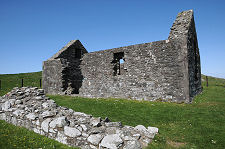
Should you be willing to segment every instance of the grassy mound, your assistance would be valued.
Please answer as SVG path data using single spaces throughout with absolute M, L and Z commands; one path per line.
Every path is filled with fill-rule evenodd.
M 65 106 L 74 110 L 91 114 L 94 116 L 108 117 L 113 121 L 120 121 L 125 125 L 129 125 L 134 126 L 140 124 L 147 126 L 154 126 L 159 128 L 159 133 L 148 148 L 188 148 L 186 149 L 195 148 L 224 148 L 225 144 L 224 137 L 225 139 L 225 113 L 224 115 L 225 107 L 225 79 L 221 79 L 209 77 L 209 87 L 206 87 L 205 76 L 202 76 L 203 80 L 203 91 L 201 95 L 196 96 L 192 104 L 182 104 L 159 102 L 135 101 L 119 99 L 94 99 L 65 96 L 48 96 L 55 100 L 58 105 Z M 0 143 L 0 148 L 7 146 L 9 149 L 14 145 L 9 142 L 13 141 L 5 136 L 7 132 L 1 131 L 8 128 L 10 124 L 1 121 L 0 126 L 0 138 L 6 137 L 4 143 Z M 24 133 L 15 133 L 14 130 L 9 130 L 7 133 L 20 138 L 26 137 L 27 138 L 31 138 L 34 136 Z M 27 141 L 28 144 L 33 145 L 31 141 Z M 41 144 L 39 147 L 44 148 Z M 48 148 L 52 148 L 49 144 Z

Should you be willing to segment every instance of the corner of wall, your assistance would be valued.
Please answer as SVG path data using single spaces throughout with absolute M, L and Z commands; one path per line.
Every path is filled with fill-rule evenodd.
M 193 10 L 188 10 L 178 13 L 178 14 L 171 28 L 171 30 L 168 39 L 174 41 L 175 46 L 178 51 L 178 62 L 180 66 L 182 74 L 183 74 L 183 79 L 180 80 L 180 84 L 182 95 L 183 93 L 184 98 L 182 99 L 181 100 L 187 103 L 191 102 L 190 101 L 190 90 L 189 85 L 190 87 L 189 72 L 189 66 L 188 47 L 188 34 L 189 30 L 193 17 Z

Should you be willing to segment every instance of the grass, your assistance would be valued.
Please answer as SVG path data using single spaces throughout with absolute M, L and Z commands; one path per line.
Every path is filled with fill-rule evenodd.
M 213 148 L 218 149 L 223 149 L 225 146 L 225 112 L 225 79 L 221 79 L 209 77 L 209 87 L 206 87 L 205 81 L 203 81 L 203 93 L 195 97 L 193 104 L 182 104 L 159 102 L 136 101 L 119 99 L 94 99 L 65 96 L 48 96 L 56 101 L 57 104 L 70 108 L 76 111 L 85 112 L 94 116 L 103 118 L 108 117 L 113 121 L 120 121 L 125 125 L 135 126 L 141 124 L 145 126 L 154 126 L 159 128 L 159 134 L 155 137 L 153 141 L 147 148 L 155 149 L 174 148 L 188 149 L 192 148 L 195 149 L 204 148 L 209 149 Z M 0 128 L 6 129 L 7 126 L 1 124 Z M 0 133 L 0 137 L 5 134 Z
M 2 120 L 0 120 L 0 148 L 3 149 L 11 149 L 15 148 L 25 149 L 34 148 L 39 149 L 37 148 L 48 149 L 57 149 L 55 148 L 65 149 L 72 148 L 60 143 L 56 141 L 43 136 L 37 134 L 33 132 L 21 127 L 17 127 L 11 124 L 9 124 Z
M 12 74 L 0 74 L 1 86 L 0 92 L 0 96 L 2 96 L 8 92 L 12 90 L 13 87 L 21 87 L 22 83 L 21 83 L 23 78 L 24 86 L 27 86 L 40 87 L 40 81 L 42 73 L 41 71 L 39 72 L 28 73 Z

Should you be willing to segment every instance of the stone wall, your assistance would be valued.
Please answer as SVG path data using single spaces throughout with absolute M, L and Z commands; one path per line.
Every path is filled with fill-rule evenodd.
M 88 97 L 105 97 L 128 98 L 136 99 L 153 100 L 160 98 L 170 100 L 175 99 L 185 100 L 182 93 L 183 87 L 182 89 L 183 77 L 184 77 L 181 71 L 181 66 L 177 63 L 178 59 L 178 50 L 175 50 L 177 45 L 173 41 L 166 40 L 149 43 L 136 45 L 125 47 L 118 48 L 102 51 L 90 53 L 85 54 L 82 60 L 81 67 L 82 73 L 84 77 L 83 83 L 80 91 L 80 95 Z M 124 62 L 123 64 L 123 68 L 118 68 L 118 64 L 115 59 L 115 57 L 118 53 L 122 53 Z M 124 69 L 118 74 L 119 69 Z
M 39 134 L 44 135 L 48 137 L 56 140 L 62 143 L 72 146 L 77 146 L 83 149 L 102 149 L 106 148 L 113 149 L 140 149 L 147 146 L 151 142 L 155 135 L 158 131 L 158 128 L 154 127 L 150 127 L 146 128 L 141 125 L 135 127 L 129 126 L 124 126 L 119 122 L 110 122 L 109 118 L 102 119 L 99 117 L 93 117 L 90 115 L 72 110 L 65 107 L 58 106 L 55 102 L 44 95 L 43 89 L 23 87 L 24 88 L 15 88 L 10 92 L 4 96 L 0 97 L 0 119 L 4 120 L 17 126 L 22 126 Z
M 86 50 L 80 42 L 79 40 L 72 40 L 64 47 L 57 53 L 52 57 L 46 61 L 43 62 L 43 72 L 42 76 L 43 80 L 43 89 L 44 89 L 46 93 L 53 94 L 75 94 L 79 93 L 79 88 L 81 87 L 82 83 L 83 77 L 81 73 L 80 66 L 82 56 L 87 52 Z
M 43 67 L 43 87 L 48 94 L 69 94 L 74 93 L 80 96 L 91 97 L 102 97 L 125 98 L 141 100 L 158 100 L 178 102 L 184 102 L 188 103 L 192 101 L 193 97 L 201 91 L 201 81 L 200 58 L 194 20 L 193 11 L 190 10 L 179 13 L 171 29 L 170 35 L 167 40 L 153 42 L 128 46 L 106 50 L 88 53 L 84 50 L 82 57 L 79 59 L 73 57 L 69 46 L 63 49 L 70 54 L 64 55 L 59 51 L 54 57 L 53 60 L 64 58 L 60 61 L 62 66 L 60 68 L 50 60 L 44 62 Z M 73 61 L 76 59 L 78 62 L 68 66 L 64 63 L 65 59 L 70 59 L 66 61 Z M 52 72 L 59 70 L 58 74 L 52 75 L 48 72 L 51 66 Z M 61 79 L 57 80 L 54 79 L 61 75 Z M 61 83 L 63 87 L 55 85 Z M 79 46 L 83 47 L 81 43 L 79 41 Z
M 183 65 L 185 85 L 189 87 L 190 88 L 185 90 L 189 96 L 189 101 L 191 102 L 194 96 L 201 92 L 202 91 L 201 82 L 201 74 L 200 57 L 198 45 L 197 35 L 195 25 L 193 11 L 189 10 L 190 11 L 186 11 L 179 13 L 171 29 L 171 31 L 168 39 L 176 42 L 181 44 L 181 49 L 180 53 L 181 58 L 179 59 L 183 59 Z

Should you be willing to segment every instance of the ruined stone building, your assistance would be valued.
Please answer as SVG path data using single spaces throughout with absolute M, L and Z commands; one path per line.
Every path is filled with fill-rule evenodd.
M 88 53 L 88 52 L 79 40 L 72 40 L 56 54 L 48 60 L 43 62 L 43 88 L 47 94 L 77 94 L 84 97 L 106 97 L 121 98 L 143 100 L 157 100 L 157 99 L 176 102 L 191 102 L 194 96 L 202 91 L 201 80 L 200 57 L 194 19 L 192 10 L 190 10 L 179 13 L 175 21 L 172 26 L 168 39 L 159 41 L 122 47 L 94 52 Z

